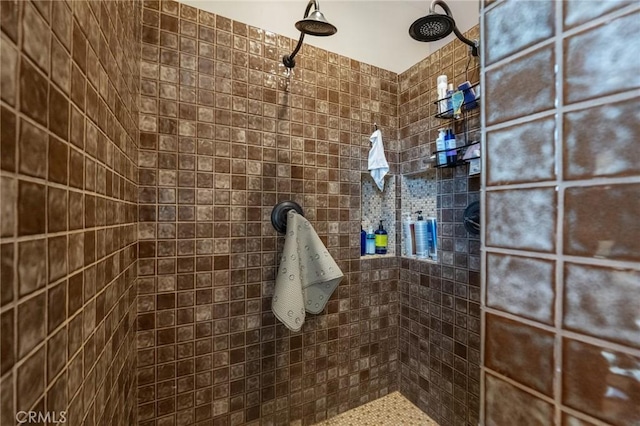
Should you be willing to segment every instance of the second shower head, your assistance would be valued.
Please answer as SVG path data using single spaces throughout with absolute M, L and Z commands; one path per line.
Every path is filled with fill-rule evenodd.
M 421 42 L 433 42 L 444 38 L 453 32 L 461 41 L 471 47 L 471 52 L 473 56 L 478 56 L 478 48 L 476 43 L 464 37 L 457 28 L 450 9 L 443 0 L 433 0 L 429 9 L 429 14 L 414 21 L 409 29 L 409 35 L 414 39 Z M 440 6 L 445 12 L 445 14 L 435 12 L 435 6 Z
M 449 16 L 436 13 L 432 13 L 418 19 L 411 25 L 409 32 L 410 36 L 417 41 L 430 42 L 439 40 L 449 35 L 453 30 L 455 26 L 454 20 Z

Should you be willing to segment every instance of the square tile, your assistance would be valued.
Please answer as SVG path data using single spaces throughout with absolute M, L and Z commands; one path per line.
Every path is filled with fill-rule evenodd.
M 552 405 L 497 378 L 490 375 L 486 375 L 486 394 L 485 423 L 489 425 L 517 424 L 522 426 L 547 425 L 553 424 L 553 409 Z
M 637 218 L 640 213 L 640 199 L 637 195 L 640 185 L 636 184 L 623 184 L 619 185 L 568 188 L 565 193 L 565 208 L 566 212 L 564 220 L 564 253 L 572 255 L 635 261 L 640 260 L 640 241 L 635 237 L 638 226 Z M 592 206 L 607 206 L 607 208 L 596 209 Z
M 555 59 L 555 52 L 553 47 L 545 47 L 518 58 L 486 73 L 486 88 L 483 88 L 484 92 L 487 124 L 488 126 L 508 120 L 526 116 L 553 108 L 555 100 L 555 73 L 554 69 Z M 518 96 L 514 96 L 508 88 L 518 88 Z M 527 102 L 521 102 L 524 98 Z
M 20 66 L 20 99 L 21 111 L 34 120 L 43 126 L 47 126 L 47 108 L 48 104 L 47 100 L 48 86 L 48 82 L 46 78 L 23 57 Z
M 487 185 L 493 185 L 542 181 L 555 179 L 555 119 L 551 117 L 487 133 L 486 151 L 487 177 Z
M 565 339 L 563 343 L 563 374 L 562 381 L 563 385 L 562 394 L 563 403 L 570 407 L 581 411 L 607 422 L 614 424 L 632 424 L 640 420 L 640 407 L 635 402 L 640 394 L 640 382 L 635 377 L 633 373 L 640 368 L 640 359 L 633 356 L 569 339 Z M 611 394 L 614 389 L 616 393 Z
M 640 153 L 631 145 L 640 135 L 640 124 L 638 120 L 628 120 L 640 107 L 640 101 L 636 99 L 626 101 L 611 103 L 601 106 L 571 112 L 564 115 L 564 167 L 564 173 L 567 179 L 585 179 L 603 176 L 628 176 L 640 174 Z M 606 144 L 605 140 L 614 140 L 614 144 Z
M 485 358 L 485 365 L 495 371 L 547 395 L 552 396 L 554 361 L 553 356 L 554 335 L 550 332 L 525 325 L 521 323 L 494 315 L 487 315 Z
M 555 4 L 552 0 L 521 3 L 513 2 L 503 2 L 485 14 L 485 32 L 487 36 L 485 44 L 491 48 L 485 49 L 487 57 L 487 65 L 497 61 L 537 43 L 548 39 L 554 35 L 555 17 Z
M 19 171 L 24 174 L 36 177 L 45 178 L 47 174 L 47 153 L 48 137 L 45 131 L 38 128 L 26 120 L 21 120 L 20 125 L 20 137 L 18 149 L 19 153 Z
M 38 239 L 40 240 L 24 241 L 18 243 L 18 261 L 17 265 L 18 291 L 19 295 L 22 296 L 32 293 L 32 292 L 45 286 L 47 282 L 46 263 L 46 239 Z
M 637 289 L 640 285 L 640 271 L 636 270 L 607 268 L 567 263 L 565 264 L 564 327 L 578 332 L 634 347 L 640 347 L 640 332 L 636 324 L 637 320 L 637 306 L 640 306 L 640 293 Z
M 556 210 L 557 196 L 554 188 L 543 188 L 539 189 L 527 189 L 503 191 L 491 191 L 487 193 L 487 216 L 486 245 L 492 246 L 550 252 L 555 249 L 556 217 Z
M 45 316 L 46 306 L 46 297 L 43 292 L 37 296 L 30 299 L 18 305 L 17 316 L 18 343 L 17 352 L 17 356 L 21 359 L 29 352 L 45 339 L 46 331 L 46 320 Z
M 564 72 L 564 103 L 569 104 L 611 94 L 640 88 L 640 76 L 637 72 L 638 66 L 637 56 L 627 53 L 640 51 L 640 40 L 633 35 L 640 32 L 640 22 L 636 12 L 615 19 L 604 24 L 578 34 L 565 40 Z M 616 57 L 616 78 L 610 78 L 610 69 L 607 65 Z
M 554 317 L 555 284 L 555 263 L 547 260 L 505 255 L 494 253 L 487 253 L 487 306 L 488 306 L 551 325 Z

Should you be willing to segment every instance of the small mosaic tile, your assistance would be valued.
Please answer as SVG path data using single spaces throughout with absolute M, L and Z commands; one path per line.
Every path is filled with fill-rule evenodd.
M 350 410 L 324 422 L 317 424 L 324 426 L 394 426 L 398 425 L 407 426 L 438 426 L 438 424 L 398 392 L 394 392 L 376 400 L 356 408 Z

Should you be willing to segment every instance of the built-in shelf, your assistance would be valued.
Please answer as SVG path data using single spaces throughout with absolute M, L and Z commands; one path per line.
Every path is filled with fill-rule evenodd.
M 360 258 L 362 260 L 370 260 L 382 258 L 391 258 L 396 257 L 396 253 L 389 253 L 385 254 L 377 254 L 361 255 Z
M 390 175 L 385 175 L 384 190 L 380 192 L 369 171 L 363 171 L 361 174 L 361 223 L 365 231 L 371 226 L 376 231 L 381 220 L 386 231 L 388 238 L 387 250 L 388 254 L 384 255 L 366 255 L 361 257 L 361 259 L 373 259 L 379 257 L 396 257 L 396 211 L 395 207 L 396 197 L 396 176 Z
M 403 255 L 402 254 L 401 258 L 406 259 L 418 261 L 431 263 L 436 264 L 438 264 L 438 261 L 430 258 L 419 258 L 415 256 L 411 256 L 411 257 Z

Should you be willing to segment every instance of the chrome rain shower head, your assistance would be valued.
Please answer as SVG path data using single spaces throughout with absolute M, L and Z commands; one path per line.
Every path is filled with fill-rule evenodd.
M 471 52 L 473 56 L 479 56 L 477 43 L 464 37 L 457 28 L 450 9 L 443 0 L 433 0 L 429 9 L 429 14 L 414 21 L 409 29 L 409 35 L 414 39 L 421 42 L 433 42 L 444 38 L 453 32 L 459 40 L 471 47 Z M 435 13 L 435 6 L 440 6 L 445 12 L 445 14 Z
M 303 41 L 306 34 L 316 36 L 331 36 L 337 32 L 337 28 L 326 20 L 324 16 L 320 11 L 318 0 L 310 0 L 306 8 L 303 19 L 295 23 L 295 26 L 301 33 L 298 43 L 291 55 L 283 55 L 283 63 L 289 70 L 296 66 L 294 58 L 300 49 Z M 309 15 L 312 6 L 316 9 Z

